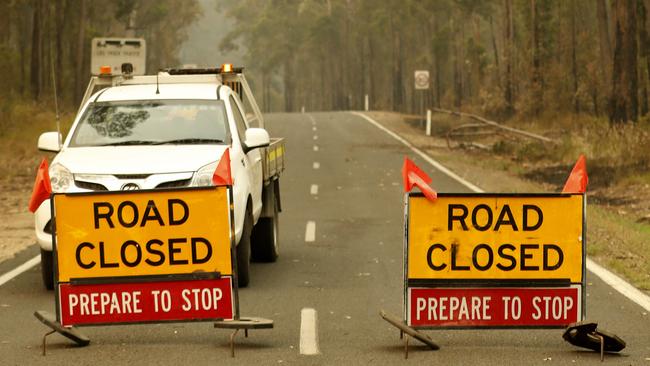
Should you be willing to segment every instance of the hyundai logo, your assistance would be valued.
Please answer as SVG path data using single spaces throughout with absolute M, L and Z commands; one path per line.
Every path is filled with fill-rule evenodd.
M 134 190 L 139 190 L 140 188 L 137 184 L 133 183 L 125 183 L 121 188 L 121 190 L 129 191 Z

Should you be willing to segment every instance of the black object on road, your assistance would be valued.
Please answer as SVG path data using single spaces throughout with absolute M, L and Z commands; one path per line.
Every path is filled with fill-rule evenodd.
M 601 361 L 603 361 L 605 352 L 618 352 L 622 350 L 626 347 L 626 343 L 618 336 L 601 329 L 597 329 L 597 323 L 588 323 L 578 322 L 570 325 L 565 331 L 563 335 L 564 340 L 575 346 L 590 349 L 597 352 L 599 351 L 601 355 Z

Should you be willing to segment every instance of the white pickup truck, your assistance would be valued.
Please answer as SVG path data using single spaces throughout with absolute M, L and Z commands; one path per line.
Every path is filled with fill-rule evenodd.
M 43 132 L 38 141 L 38 149 L 57 153 L 49 168 L 53 192 L 78 192 L 193 187 L 211 185 L 213 173 L 225 150 L 230 147 L 236 231 L 238 280 L 241 287 L 248 285 L 250 260 L 274 262 L 278 255 L 278 214 L 280 210 L 279 177 L 284 168 L 284 143 L 282 139 L 270 139 L 261 114 L 241 69 L 233 69 L 230 64 L 220 68 L 206 69 L 170 69 L 155 75 L 140 76 L 107 74 L 92 77 L 79 111 L 65 140 L 56 132 Z M 43 281 L 46 288 L 53 289 L 52 221 L 49 200 L 45 200 L 35 213 L 35 232 L 41 251 Z

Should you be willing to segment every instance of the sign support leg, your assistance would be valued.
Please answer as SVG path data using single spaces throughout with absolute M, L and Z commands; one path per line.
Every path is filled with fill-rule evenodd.
M 236 336 L 239 331 L 239 329 L 235 329 L 235 330 L 230 336 L 230 342 L 231 354 L 231 358 L 234 358 L 235 356 L 235 343 L 234 341 Z
M 46 338 L 50 335 L 56 332 L 56 330 L 51 330 L 44 335 L 42 339 L 42 356 L 46 356 L 46 352 L 47 344 Z
M 405 340 L 405 359 L 408 359 L 409 343 L 409 337 L 410 336 L 406 335 Z

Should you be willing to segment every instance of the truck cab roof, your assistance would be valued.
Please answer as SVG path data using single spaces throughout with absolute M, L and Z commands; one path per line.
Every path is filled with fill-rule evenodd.
M 163 99 L 167 100 L 174 99 L 203 100 L 215 100 L 219 99 L 216 90 L 216 85 L 207 83 L 201 84 L 177 84 L 155 84 L 121 85 L 102 89 L 89 99 L 95 102 L 139 100 L 159 100 Z

